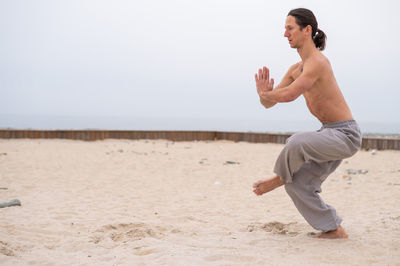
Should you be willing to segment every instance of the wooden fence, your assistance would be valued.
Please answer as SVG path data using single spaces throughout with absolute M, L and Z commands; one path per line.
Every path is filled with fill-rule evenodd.
M 291 134 L 258 133 L 205 131 L 136 131 L 114 130 L 0 130 L 0 139 L 16 139 L 20 138 L 39 139 L 66 139 L 92 141 L 108 139 L 164 139 L 174 141 L 202 141 L 227 140 L 237 142 L 242 141 L 256 143 L 279 143 L 283 144 Z M 396 150 L 400 150 L 400 138 L 377 138 L 363 137 L 362 149 L 372 149 L 383 150 L 387 149 Z

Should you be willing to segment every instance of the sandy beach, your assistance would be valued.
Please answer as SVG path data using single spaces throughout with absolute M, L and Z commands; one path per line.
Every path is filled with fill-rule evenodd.
M 259 197 L 252 193 L 252 182 L 272 176 L 275 159 L 284 145 L 220 141 L 200 142 L 175 142 L 163 140 L 108 140 L 91 142 L 64 140 L 23 139 L 15 140 L 0 141 L 0 202 L 18 198 L 23 205 L 0 208 L 0 265 L 400 265 L 400 151 L 361 151 L 351 158 L 344 160 L 337 170 L 324 182 L 321 195 L 327 203 L 334 206 L 344 221 L 343 225 L 351 238 L 344 240 L 313 239 L 310 235 L 316 232 L 297 211 L 283 187 Z

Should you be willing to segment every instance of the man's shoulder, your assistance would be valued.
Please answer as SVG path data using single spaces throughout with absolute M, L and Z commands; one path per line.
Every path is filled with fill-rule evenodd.
M 320 52 L 318 53 L 312 57 L 316 64 L 321 65 L 319 66 L 324 65 L 330 65 L 330 62 L 328 58 Z
M 305 63 L 305 67 L 314 69 L 319 71 L 330 67 L 331 66 L 329 61 L 327 57 L 325 57 L 321 52 L 310 57 Z
M 291 66 L 290 69 L 291 70 L 297 69 L 298 67 L 303 65 L 303 63 L 304 62 L 300 61 L 296 63 Z

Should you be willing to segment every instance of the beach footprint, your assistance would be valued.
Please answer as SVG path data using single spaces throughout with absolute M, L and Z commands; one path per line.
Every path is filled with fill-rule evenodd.
M 273 234 L 284 235 L 295 236 L 299 234 L 300 234 L 301 228 L 301 227 L 298 223 L 294 222 L 286 224 L 280 222 L 274 221 L 273 222 L 265 223 L 254 223 L 247 226 L 247 230 L 248 232 L 259 231 L 263 231 L 268 232 Z
M 106 239 L 110 239 L 114 242 L 120 242 L 125 243 L 131 241 L 137 241 L 149 237 L 160 239 L 164 236 L 164 232 L 168 229 L 161 226 L 151 226 L 144 223 L 122 223 L 114 225 L 112 224 L 103 226 L 95 231 L 91 237 L 91 242 L 96 244 Z
M 16 252 L 19 252 L 24 251 L 19 247 L 6 242 L 2 241 L 0 241 L 0 254 L 2 254 L 6 256 L 16 256 Z

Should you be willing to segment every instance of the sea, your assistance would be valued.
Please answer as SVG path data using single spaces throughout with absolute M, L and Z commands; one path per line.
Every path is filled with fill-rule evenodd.
M 17 129 L 21 130 L 25 129 L 40 130 L 141 130 L 154 131 L 158 130 L 175 131 L 213 131 L 236 132 L 277 133 L 292 133 L 302 131 L 310 131 L 320 129 L 321 123 L 316 120 L 295 121 L 285 120 L 271 120 L 259 118 L 234 118 L 212 117 L 134 117 L 108 116 L 72 116 L 50 115 L 0 115 L 0 129 Z M 357 121 L 359 124 L 364 136 L 376 136 L 400 138 L 400 122 L 364 121 Z

